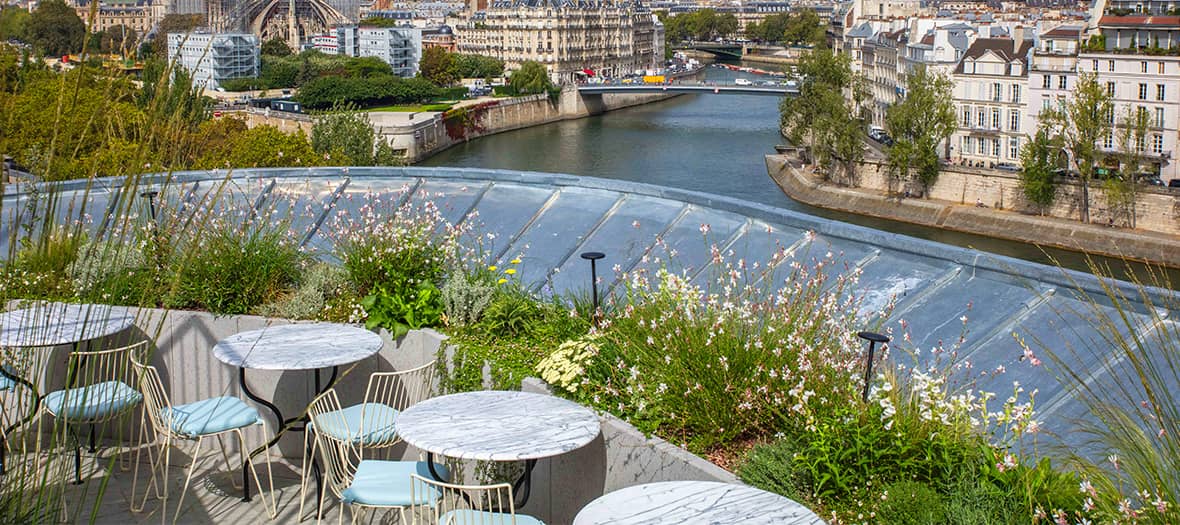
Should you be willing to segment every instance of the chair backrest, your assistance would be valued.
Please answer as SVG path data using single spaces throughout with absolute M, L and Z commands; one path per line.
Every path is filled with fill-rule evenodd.
M 436 501 L 437 503 L 418 510 L 431 514 L 428 509 L 433 509 L 432 515 L 428 518 L 422 516 L 423 512 L 415 512 L 415 523 L 426 523 L 442 525 L 513 525 L 515 521 L 515 510 L 512 486 L 507 483 L 491 485 L 460 485 L 441 482 L 411 473 L 411 501 Z
M 146 361 L 146 356 L 142 354 L 132 354 L 129 359 L 138 379 L 138 385 L 144 397 L 145 408 L 154 430 L 158 433 L 172 433 L 171 412 L 165 409 L 172 406 L 156 367 L 145 364 L 141 361 Z
M 81 388 L 108 383 L 118 382 L 129 385 L 135 383 L 130 374 L 131 357 L 144 354 L 150 342 L 146 340 L 118 348 L 99 350 L 84 350 L 72 351 L 69 356 L 66 378 L 66 401 L 65 405 L 69 406 L 73 403 L 92 405 L 118 404 L 122 401 L 119 396 L 125 396 L 126 392 L 118 388 Z M 69 400 L 69 396 L 86 396 L 80 400 Z M 120 415 L 112 412 L 111 416 Z
M 325 481 L 337 498 L 350 485 L 361 458 L 360 450 L 353 443 L 333 438 L 328 432 L 316 431 L 314 435 L 324 468 Z M 314 428 L 348 428 L 336 390 L 332 387 L 314 399 L 308 409 L 308 416 Z
M 397 413 L 386 410 L 372 410 L 373 406 L 384 405 L 401 411 L 431 396 L 434 390 L 434 382 L 436 363 L 432 361 L 424 365 L 404 371 L 372 373 L 369 379 L 361 412 L 361 428 L 372 429 L 395 428 Z M 394 445 L 401 440 L 395 433 L 389 431 L 383 441 L 366 441 L 363 446 L 377 448 Z

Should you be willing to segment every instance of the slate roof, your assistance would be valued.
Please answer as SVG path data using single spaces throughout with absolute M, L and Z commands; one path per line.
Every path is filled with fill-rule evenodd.
M 989 53 L 997 55 L 1006 63 L 1018 62 L 1027 65 L 1029 52 L 1033 46 L 1033 42 L 1029 40 L 1023 40 L 1018 45 L 1014 45 L 1014 41 L 1010 38 L 979 38 L 968 48 L 956 68 L 955 74 L 964 74 L 964 63 L 969 59 L 978 59 Z M 1027 74 L 1027 67 L 1022 67 L 1022 73 Z M 1010 69 L 1006 68 L 1005 75 L 1010 74 Z

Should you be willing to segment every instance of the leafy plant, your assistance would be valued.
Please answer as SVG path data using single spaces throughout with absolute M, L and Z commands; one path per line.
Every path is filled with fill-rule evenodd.
M 288 236 L 285 225 L 274 226 L 261 224 L 254 226 L 226 222 L 209 224 L 211 229 L 197 238 L 192 245 L 184 247 L 190 255 L 177 261 L 176 296 L 168 299 L 172 307 L 195 307 L 221 314 L 244 314 L 263 304 L 274 300 L 297 283 L 299 269 L 304 256 L 296 245 Z
M 781 438 L 771 443 L 759 445 L 752 448 L 738 467 L 737 473 L 743 482 L 761 489 L 769 491 L 797 501 L 805 501 L 811 498 L 811 483 L 805 470 L 800 468 L 794 458 L 800 445 L 793 439 L 785 435 Z
M 302 277 L 298 288 L 274 302 L 260 306 L 257 310 L 260 315 L 293 319 L 318 319 L 332 321 L 344 321 L 349 319 L 346 314 L 342 315 L 339 308 L 340 304 L 355 300 L 347 279 L 346 273 L 341 267 L 325 263 L 315 263 L 302 272 Z
M 476 279 L 471 279 L 464 274 L 452 270 L 452 276 L 444 285 L 441 290 L 442 300 L 447 324 L 451 326 L 459 326 L 472 325 L 479 321 L 485 310 L 492 302 L 496 292 L 496 286 Z
M 440 324 L 443 311 L 440 290 L 431 281 L 422 281 L 414 288 L 396 287 L 392 290 L 382 285 L 377 286 L 372 294 L 365 297 L 361 302 L 367 316 L 366 327 L 370 329 L 380 327 L 389 329 L 394 338 L 400 338 L 412 329 L 436 326 Z
M 894 525 L 925 525 L 945 523 L 946 517 L 946 511 L 942 496 L 932 487 L 924 483 L 913 481 L 898 481 L 886 486 L 876 517 L 879 522 Z
M 528 331 L 532 325 L 540 319 L 542 311 L 537 302 L 527 291 L 512 289 L 499 292 L 484 312 L 483 317 L 480 322 L 481 327 L 490 332 L 510 336 L 522 334 Z

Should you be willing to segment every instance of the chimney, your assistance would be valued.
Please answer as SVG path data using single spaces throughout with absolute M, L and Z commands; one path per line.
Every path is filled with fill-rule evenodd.
M 1014 42 L 1014 49 L 1019 49 L 1023 43 L 1024 37 L 1024 29 L 1022 25 L 1016 25 L 1010 29 L 1010 33 Z

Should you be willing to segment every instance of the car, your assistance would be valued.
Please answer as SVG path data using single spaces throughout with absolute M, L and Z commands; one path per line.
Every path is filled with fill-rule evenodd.
M 734 81 L 735 85 L 740 86 L 751 86 L 752 82 L 748 79 L 743 78 L 739 78 Z
M 1180 179 L 1171 179 L 1170 181 L 1169 179 L 1167 186 L 1170 188 L 1180 188 Z
M 1017 172 L 1021 171 L 1021 166 L 1011 163 L 1005 163 L 999 163 L 995 165 L 995 169 L 1004 171 Z

